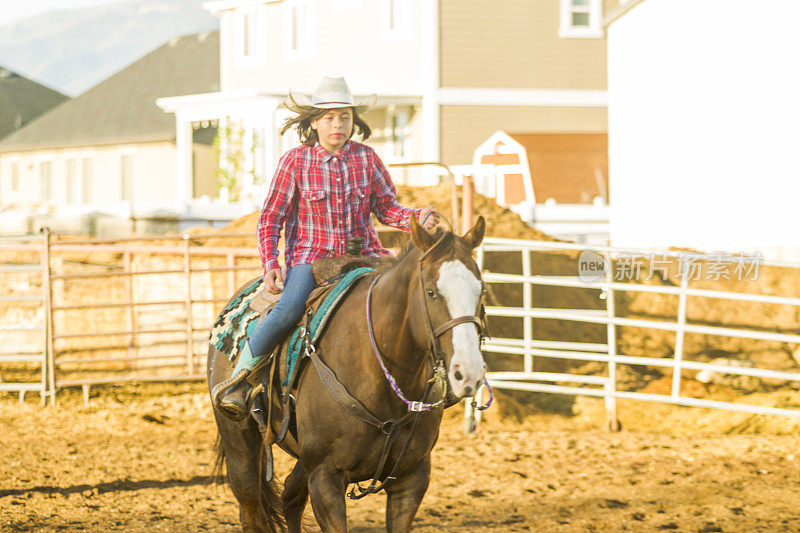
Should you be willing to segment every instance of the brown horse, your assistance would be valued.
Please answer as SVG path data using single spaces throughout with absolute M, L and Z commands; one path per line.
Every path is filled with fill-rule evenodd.
M 388 532 L 408 532 L 430 481 L 430 453 L 437 440 L 446 390 L 451 402 L 475 394 L 484 379 L 484 363 L 480 350 L 478 312 L 482 290 L 481 274 L 471 254 L 483 239 L 485 224 L 482 216 L 462 238 L 447 231 L 432 236 L 411 217 L 412 245 L 399 257 L 359 280 L 331 317 L 315 349 L 345 389 L 376 418 L 385 421 L 414 420 L 407 424 L 396 424 L 394 444 L 383 453 L 389 426 L 380 429 L 349 413 L 323 385 L 319 372 L 307 367 L 296 383 L 296 438 L 289 433 L 282 447 L 298 459 L 285 481 L 279 503 L 275 485 L 264 481 L 261 437 L 253 418 L 234 423 L 214 409 L 219 432 L 221 459 L 227 461 L 228 480 L 240 505 L 240 516 L 245 532 L 277 531 L 285 524 L 289 532 L 300 532 L 303 511 L 309 495 L 316 520 L 324 532 L 347 532 L 345 493 L 349 484 L 380 477 L 387 495 L 386 520 Z M 209 378 L 225 377 L 232 370 L 228 358 L 212 347 L 209 353 Z M 408 402 L 398 397 L 397 388 L 408 398 L 428 403 L 429 410 L 410 411 Z M 440 387 L 433 387 L 431 351 L 438 351 Z M 272 414 L 273 432 L 278 433 L 279 412 Z M 368 328 L 367 310 L 371 307 L 371 323 Z M 386 373 L 396 380 L 394 389 Z

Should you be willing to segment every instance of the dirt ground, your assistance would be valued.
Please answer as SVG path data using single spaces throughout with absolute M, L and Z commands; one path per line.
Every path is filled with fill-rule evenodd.
M 797 423 L 790 420 L 639 403 L 620 403 L 623 432 L 610 433 L 602 429 L 602 402 L 592 399 L 565 399 L 569 414 L 537 414 L 501 394 L 497 406 L 489 410 L 477 436 L 462 435 L 462 411 L 457 407 L 448 412 L 433 457 L 433 480 L 416 519 L 417 532 L 452 531 L 800 531 L 800 515 L 796 507 L 800 479 Z M 62 392 L 55 408 L 41 408 L 36 397 L 22 405 L 7 395 L 0 398 L 0 531 L 238 531 L 238 509 L 228 488 L 211 484 L 215 428 L 203 383 L 174 383 L 95 388 L 89 406 L 84 406 L 77 391 Z M 349 521 L 353 532 L 382 532 L 386 498 L 380 495 L 349 504 Z M 290 466 L 287 456 L 277 452 L 277 472 L 282 478 Z M 310 531 L 318 530 L 308 507 L 306 523 Z M 680 424 L 690 413 L 691 423 Z

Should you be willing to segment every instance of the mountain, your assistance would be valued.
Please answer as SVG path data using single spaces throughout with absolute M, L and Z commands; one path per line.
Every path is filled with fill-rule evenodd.
M 12 23 L 0 27 L 0 64 L 68 95 L 78 95 L 174 37 L 189 34 L 218 29 L 220 20 L 202 8 L 202 0 L 126 0 L 95 7 L 48 12 Z

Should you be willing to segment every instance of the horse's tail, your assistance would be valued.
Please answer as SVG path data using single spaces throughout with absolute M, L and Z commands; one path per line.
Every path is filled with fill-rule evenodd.
M 264 448 L 262 446 L 259 461 L 259 469 L 262 473 L 259 481 L 261 485 L 260 490 L 262 510 L 266 519 L 265 527 L 272 533 L 277 533 L 285 530 L 285 521 L 282 511 L 282 503 L 280 495 L 282 490 L 275 477 L 269 482 L 266 478 L 264 466 L 266 459 Z M 221 444 L 221 435 L 218 434 L 215 443 L 214 448 L 216 456 L 212 473 L 212 482 L 223 485 L 226 481 L 224 470 L 225 459 L 224 450 Z
M 225 458 L 224 451 L 221 445 L 221 435 L 217 434 L 217 435 L 213 449 L 215 453 L 215 459 L 211 477 L 213 483 L 218 484 L 224 484 L 226 480 L 224 473 L 224 468 Z
M 267 520 L 266 526 L 269 531 L 274 532 L 281 532 L 285 530 L 286 524 L 283 514 L 283 506 L 281 498 L 282 487 L 278 483 L 274 474 L 271 480 L 266 479 L 265 465 L 266 461 L 266 453 L 262 445 L 259 461 L 259 469 L 261 472 L 261 489 L 260 491 L 262 508 Z

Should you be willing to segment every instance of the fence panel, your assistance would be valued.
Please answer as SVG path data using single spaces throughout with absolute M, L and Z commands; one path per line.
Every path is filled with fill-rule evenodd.
M 800 410 L 691 397 L 682 394 L 681 385 L 686 370 L 711 372 L 800 383 L 800 372 L 769 368 L 748 367 L 687 360 L 684 355 L 686 334 L 699 334 L 740 339 L 800 343 L 800 335 L 793 332 L 767 331 L 763 329 L 689 323 L 686 308 L 690 299 L 712 299 L 729 302 L 731 306 L 744 302 L 788 306 L 795 310 L 800 306 L 800 298 L 690 287 L 689 262 L 720 260 L 719 254 L 698 254 L 686 252 L 618 249 L 606 246 L 590 246 L 567 243 L 486 238 L 478 250 L 477 259 L 486 283 L 519 286 L 522 293 L 521 304 L 516 306 L 488 305 L 486 309 L 487 317 L 514 317 L 526 320 L 520 338 L 499 338 L 486 340 L 485 352 L 521 357 L 519 371 L 489 371 L 486 377 L 493 388 L 601 397 L 605 398 L 609 428 L 617 429 L 616 398 L 624 398 L 721 409 L 751 413 L 800 417 Z M 665 257 L 680 263 L 680 286 L 618 282 L 612 267 L 622 259 L 645 255 Z M 586 279 L 579 276 L 532 275 L 531 252 L 565 252 L 575 256 L 578 251 L 591 253 L 605 259 L 605 271 L 596 279 Z M 618 353 L 618 330 L 620 326 L 675 332 L 674 350 L 668 358 L 654 354 L 635 356 Z M 618 293 L 651 293 L 678 298 L 675 321 L 624 317 L 614 305 Z M 606 325 L 606 343 L 599 343 L 534 339 L 530 334 L 532 328 L 527 321 L 536 319 Z M 532 307 L 528 292 L 531 285 L 563 290 L 580 288 L 600 291 L 598 297 L 605 302 L 605 309 L 561 309 Z M 620 389 L 617 379 L 617 364 L 657 367 L 672 370 L 670 394 L 657 394 Z M 579 374 L 536 372 L 531 363 L 534 357 L 605 363 L 605 375 L 588 376 Z M 488 253 L 517 254 L 521 262 L 516 270 L 522 273 L 493 272 L 485 267 Z M 792 269 L 793 275 L 800 277 L 800 265 L 759 260 L 760 265 Z M 479 420 L 480 414 L 470 403 L 465 414 L 469 430 Z M 579 265 L 576 259 L 573 265 L 577 274 Z
M 45 233 L 40 235 L 0 236 L 0 336 L 0 392 L 18 392 L 22 401 L 27 392 L 39 392 L 43 403 L 49 391 L 49 381 L 52 377 L 52 362 L 48 357 L 48 320 L 47 305 L 49 301 L 49 273 L 46 268 L 49 235 Z M 28 250 L 20 253 L 14 249 L 18 246 L 24 246 Z

